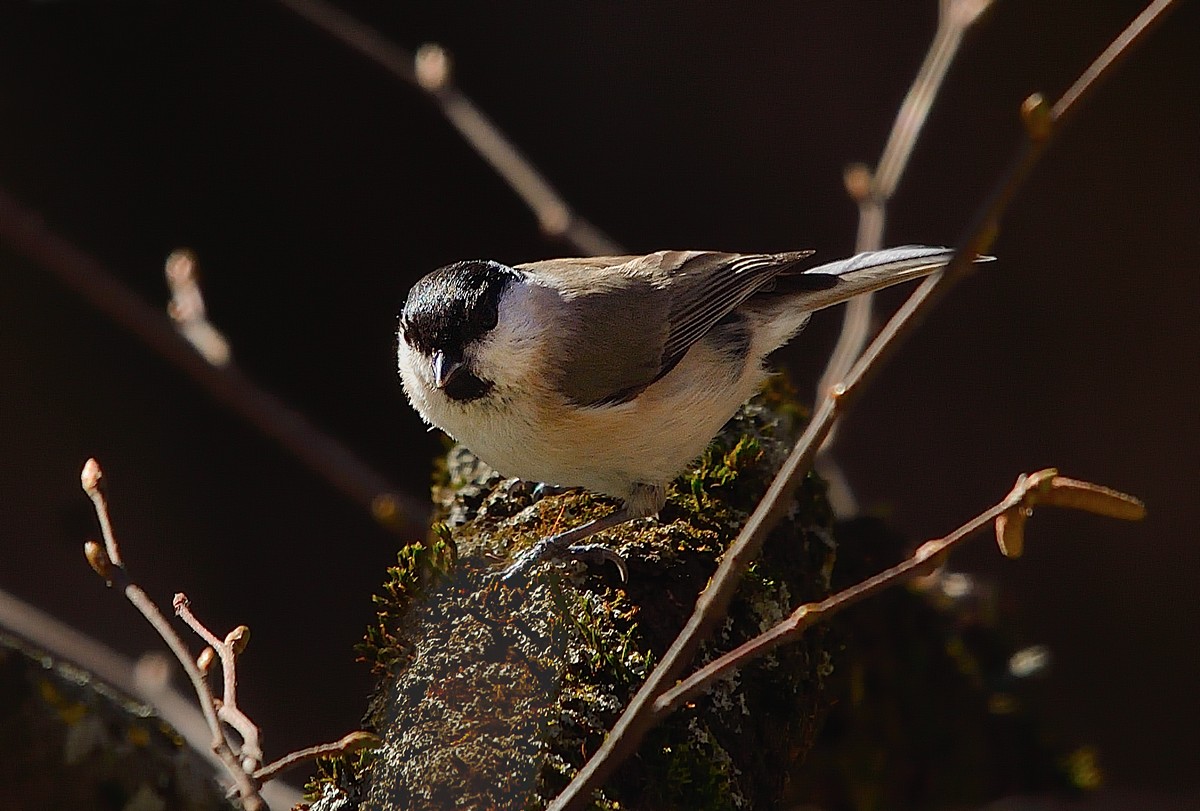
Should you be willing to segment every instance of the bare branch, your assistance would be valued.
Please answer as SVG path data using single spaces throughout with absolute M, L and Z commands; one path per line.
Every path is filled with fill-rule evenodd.
M 1004 523 L 1018 517 L 1022 525 L 1037 504 L 1051 504 L 1129 520 L 1140 520 L 1145 514 L 1145 507 L 1137 498 L 1106 488 L 1058 476 L 1055 470 L 1049 469 L 1020 477 L 1013 489 L 1003 500 L 975 517 L 945 537 L 924 543 L 906 560 L 823 600 L 799 606 L 790 616 L 771 629 L 711 662 L 661 695 L 654 703 L 654 713 L 664 717 L 705 691 L 714 683 L 780 645 L 797 640 L 811 626 L 828 619 L 848 607 L 887 588 L 928 572 L 931 567 L 939 565 L 957 545 L 994 522 L 999 539 Z M 1007 556 L 1013 556 L 1001 540 L 1000 546 Z
M 1102 486 L 1058 476 L 1053 469 L 1041 471 L 1028 477 L 1022 476 L 1017 482 L 1009 498 L 1022 498 L 1021 508 L 1008 510 L 995 519 L 995 534 L 999 549 L 1006 557 L 1015 558 L 1022 554 L 1024 545 L 1024 527 L 1036 503 L 1044 503 L 1067 508 L 1077 509 L 1124 520 L 1141 520 L 1145 515 L 1145 505 L 1134 497 Z
M 102 549 L 94 542 L 87 548 L 87 556 L 94 569 L 106 571 L 106 579 L 117 584 L 124 592 L 128 600 L 135 606 L 158 633 L 179 661 L 191 682 L 212 736 L 211 748 L 223 764 L 236 787 L 246 811 L 258 811 L 265 807 L 256 783 L 242 766 L 229 743 L 218 719 L 214 699 L 205 677 L 194 661 L 192 655 L 153 601 L 138 585 L 131 580 L 121 561 L 119 547 L 112 531 L 106 502 L 99 490 L 103 472 L 95 459 L 89 459 L 84 468 L 81 478 L 84 489 L 92 500 L 105 537 L 106 546 Z
M 534 214 L 542 231 L 549 236 L 566 241 L 583 255 L 620 254 L 620 247 L 594 225 L 574 212 L 557 190 L 473 102 L 453 85 L 451 61 L 445 49 L 436 44 L 427 44 L 414 54 L 390 41 L 369 26 L 324 0 L 276 0 L 282 5 L 399 78 L 427 93 L 463 138 L 497 173 Z
M 816 453 L 836 419 L 884 358 L 950 288 L 969 271 L 972 261 L 992 244 L 1004 212 L 1048 143 L 1056 125 L 1116 62 L 1172 4 L 1173 0 L 1156 0 L 1113 42 L 1120 47 L 1109 47 L 1060 102 L 1040 115 L 1049 117 L 1049 126 L 1038 128 L 1029 125 L 1036 117 L 1026 114 L 1028 138 L 960 241 L 953 261 L 942 271 L 926 279 L 899 310 L 846 375 L 828 391 L 793 450 L 696 603 L 692 616 L 630 703 L 601 746 L 562 793 L 548 807 L 548 811 L 565 811 L 582 808 L 618 765 L 634 751 L 659 718 L 654 709 L 656 699 L 670 687 L 694 656 L 696 649 L 724 613 L 744 573 L 757 554 L 767 533 L 781 518 L 799 477 L 810 469 Z M 1032 105 L 1035 110 L 1044 111 L 1044 103 Z
M 247 772 L 253 773 L 260 767 L 263 759 L 259 729 L 239 707 L 237 701 L 236 657 L 240 654 L 249 638 L 249 629 L 244 625 L 236 627 L 223 641 L 195 617 L 191 610 L 188 598 L 182 593 L 177 593 L 172 601 L 175 613 L 199 636 L 208 644 L 206 650 L 214 650 L 222 665 L 223 693 L 217 711 L 218 719 L 234 728 L 242 738 L 241 753 L 242 757 L 241 766 Z M 208 668 L 199 668 L 206 672 Z
M 102 312 L 204 388 L 210 395 L 281 446 L 349 498 L 369 511 L 381 525 L 400 534 L 423 535 L 428 506 L 423 500 L 402 492 L 337 440 L 324 433 L 303 416 L 250 379 L 232 362 L 219 367 L 209 362 L 172 328 L 170 320 L 137 296 L 95 260 L 49 228 L 40 217 L 0 189 L 0 237 L 23 256 L 45 268 Z
M 1053 122 L 1060 125 L 1067 115 L 1075 110 L 1095 85 L 1109 74 L 1130 51 L 1164 19 L 1165 13 L 1175 4 L 1175 0 L 1153 0 L 1101 54 L 1058 100 L 1051 110 Z
M 197 752 L 219 772 L 226 766 L 211 749 L 211 732 L 197 703 L 173 688 L 168 681 L 151 685 L 141 672 L 145 656 L 135 664 L 95 639 L 85 635 L 48 614 L 0 589 L 0 626 L 27 640 L 36 647 L 59 659 L 72 662 L 106 683 L 148 705 Z M 274 781 L 261 787 L 260 792 L 267 804 L 274 808 L 290 808 L 301 800 L 300 790 L 281 781 Z M 106 567 L 108 559 L 102 543 L 88 542 L 103 556 Z M 111 581 L 111 574 L 102 578 Z
M 106 499 L 102 489 L 103 474 L 98 462 L 93 458 L 89 458 L 81 471 L 81 486 L 93 503 L 105 544 L 105 554 L 102 558 L 100 550 L 92 549 L 88 551 L 88 560 L 96 571 L 108 580 L 111 567 L 119 568 L 123 566 L 118 545 L 111 526 Z
M 106 501 L 101 490 L 103 472 L 95 459 L 88 459 L 81 474 L 81 485 L 93 502 L 105 539 L 105 546 L 93 541 L 85 542 L 85 555 L 92 568 L 111 585 L 115 581 L 172 650 L 191 681 L 211 737 L 210 749 L 230 776 L 244 808 L 253 811 L 267 808 L 261 793 L 262 785 L 287 769 L 316 757 L 349 753 L 378 746 L 378 737 L 366 731 L 352 732 L 336 742 L 298 750 L 263 768 L 259 729 L 239 707 L 237 701 L 236 658 L 246 649 L 250 634 L 249 628 L 241 624 L 221 639 L 195 616 L 185 595 L 177 592 L 173 600 L 174 611 L 207 645 L 195 660 L 159 609 L 143 590 L 131 581 L 121 561 L 119 546 L 112 530 Z M 221 660 L 223 675 L 223 692 L 221 701 L 216 699 L 208 685 L 207 674 L 214 656 Z M 222 724 L 234 728 L 241 738 L 240 751 L 236 752 Z
M 861 164 L 852 165 L 846 172 L 846 189 L 859 208 L 859 219 L 855 250 L 859 252 L 882 249 L 886 222 L 886 208 L 898 185 L 929 113 L 967 30 L 991 4 L 992 0 L 940 0 L 937 28 L 922 65 L 899 109 L 875 172 Z M 827 391 L 832 384 L 844 377 L 865 346 L 871 328 L 873 295 L 867 294 L 853 299 L 845 306 L 841 333 L 818 385 L 818 397 Z M 855 512 L 852 504 L 834 505 L 840 515 Z M 836 427 L 822 445 L 822 455 L 832 445 Z M 842 490 L 852 499 L 848 488 Z

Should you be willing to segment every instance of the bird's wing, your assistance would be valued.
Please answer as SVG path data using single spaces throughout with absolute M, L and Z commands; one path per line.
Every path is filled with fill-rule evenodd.
M 662 350 L 668 331 L 667 319 L 668 291 L 636 268 L 641 257 L 625 256 L 546 260 L 517 266 L 531 280 L 556 292 L 562 305 L 546 316 L 552 319 L 551 333 L 556 345 L 544 361 L 556 389 L 575 405 L 596 406 L 626 401 L 654 380 L 660 369 Z
M 749 255 L 707 252 L 666 251 L 639 257 L 606 257 L 538 262 L 519 267 L 533 276 L 553 277 L 552 285 L 567 304 L 560 331 L 566 343 L 561 356 L 571 359 L 559 370 L 559 387 L 576 404 L 599 405 L 626 402 L 671 371 L 691 347 L 740 304 L 772 282 L 780 274 L 795 270 L 812 252 Z M 812 280 L 814 285 L 833 284 L 829 276 Z
M 557 371 L 560 391 L 576 404 L 592 406 L 626 402 L 674 369 L 691 347 L 753 296 L 756 301 L 776 301 L 799 312 L 811 312 L 881 288 L 929 274 L 950 261 L 952 249 L 921 246 L 903 246 L 858 255 L 815 267 L 806 262 L 812 251 L 771 254 L 736 254 L 699 251 L 663 251 L 648 255 L 549 260 L 517 266 L 533 276 L 543 275 L 565 302 L 555 332 L 565 344 L 557 354 L 566 360 Z M 975 262 L 991 261 L 992 257 L 976 257 Z
M 703 252 L 664 257 L 671 260 L 668 272 L 671 295 L 670 331 L 664 346 L 661 376 L 669 372 L 682 358 L 691 346 L 706 335 L 714 326 L 754 294 L 772 286 L 780 275 L 793 276 L 813 251 L 802 251 L 776 254 L 735 254 Z M 819 285 L 824 280 L 814 280 Z

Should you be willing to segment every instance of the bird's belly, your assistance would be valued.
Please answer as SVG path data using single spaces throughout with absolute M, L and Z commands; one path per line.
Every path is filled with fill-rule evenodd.
M 553 408 L 535 407 L 533 398 L 512 397 L 481 421 L 478 414 L 467 420 L 463 414 L 444 414 L 433 420 L 501 474 L 561 486 L 578 487 L 626 499 L 634 484 L 666 484 L 684 470 L 703 450 L 742 403 L 756 391 L 764 376 L 756 363 L 732 380 L 705 380 L 680 367 L 627 403 L 586 408 L 559 406 Z

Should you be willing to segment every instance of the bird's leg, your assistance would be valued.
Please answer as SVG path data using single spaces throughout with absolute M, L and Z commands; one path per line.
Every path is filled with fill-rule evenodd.
M 569 557 L 581 560 L 589 564 L 611 562 L 617 567 L 623 581 L 627 580 L 628 572 L 623 558 L 603 543 L 579 543 L 599 532 L 618 526 L 631 520 L 656 514 L 665 502 L 665 487 L 639 484 L 634 486 L 633 491 L 622 507 L 607 515 L 593 520 L 565 532 L 543 538 L 519 556 L 517 560 L 505 570 L 501 578 L 505 583 L 513 583 L 528 573 L 533 566 L 545 559 Z

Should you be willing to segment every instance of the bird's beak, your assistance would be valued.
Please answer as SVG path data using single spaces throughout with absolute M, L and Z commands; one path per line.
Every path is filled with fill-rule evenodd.
M 444 389 L 463 366 L 462 361 L 449 359 L 444 352 L 439 351 L 434 353 L 432 360 L 432 368 L 434 376 L 434 381 L 436 389 Z

